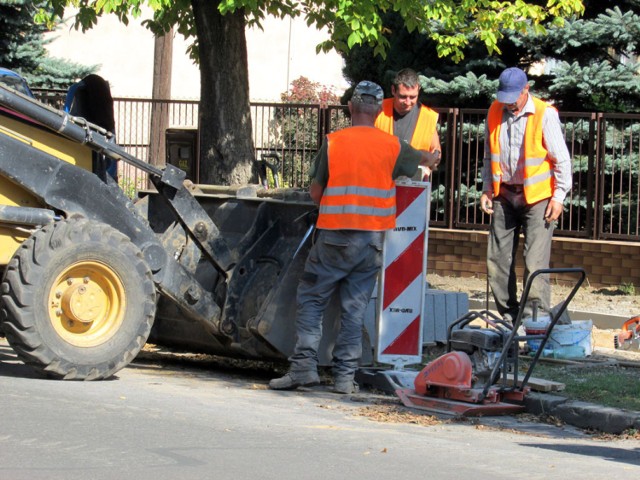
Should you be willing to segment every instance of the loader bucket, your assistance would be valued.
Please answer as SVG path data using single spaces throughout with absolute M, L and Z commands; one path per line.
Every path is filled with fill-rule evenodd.
M 221 327 L 234 338 L 230 344 L 222 344 L 206 333 L 200 322 L 190 320 L 175 304 L 164 299 L 160 302 L 150 340 L 156 344 L 190 351 L 246 358 L 283 360 L 292 354 L 295 341 L 296 290 L 313 237 L 316 208 L 306 192 L 290 189 L 271 190 L 268 197 L 238 195 L 239 189 L 199 185 L 194 188 L 194 196 L 220 230 L 222 237 L 237 250 L 238 260 L 228 278 L 226 292 L 215 292 L 218 274 L 205 259 L 198 259 L 196 276 L 202 285 L 213 290 L 217 298 L 223 298 Z M 330 365 L 331 352 L 339 327 L 339 305 L 335 297 L 330 303 L 323 320 L 323 337 L 319 351 L 320 365 Z M 168 216 L 162 202 L 154 192 L 144 192 L 149 223 L 161 235 L 175 227 Z M 365 334 L 363 364 L 372 362 L 372 348 Z

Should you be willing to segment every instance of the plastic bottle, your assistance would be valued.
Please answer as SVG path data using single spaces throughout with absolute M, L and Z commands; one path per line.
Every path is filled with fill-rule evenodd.
M 584 358 L 585 356 L 585 350 L 582 346 L 578 345 L 569 345 L 553 349 L 553 358 L 561 359 Z

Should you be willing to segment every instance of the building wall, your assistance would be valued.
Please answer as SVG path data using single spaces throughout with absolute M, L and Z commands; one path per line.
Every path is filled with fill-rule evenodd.
M 583 239 L 561 238 L 556 237 L 553 241 L 551 260 L 551 268 L 583 268 L 587 274 L 587 280 L 591 286 L 618 286 L 626 284 L 640 285 L 640 244 L 636 243 L 615 241 L 592 241 Z M 488 232 L 478 231 L 464 231 L 429 228 L 428 262 L 427 271 L 443 276 L 486 278 L 486 255 Z M 522 245 L 521 240 L 518 255 L 517 272 L 520 279 L 523 274 Z M 558 275 L 557 280 L 572 281 L 576 276 Z
M 343 59 L 336 53 L 316 54 L 315 46 L 327 38 L 327 33 L 306 25 L 303 19 L 276 19 L 269 17 L 263 21 L 263 30 L 248 27 L 246 32 L 249 69 L 250 97 L 252 101 L 279 101 L 281 92 L 286 92 L 292 80 L 304 76 L 313 81 L 336 89 L 336 93 L 341 94 L 348 86 L 342 75 Z M 97 74 L 109 81 L 113 96 L 151 98 L 152 89 L 154 37 L 142 24 L 143 18 L 133 19 L 128 26 L 122 24 L 113 16 L 104 16 L 95 27 L 84 33 L 73 28 L 70 21 L 55 32 L 48 34 L 47 38 L 53 41 L 46 46 L 50 56 L 61 58 L 87 65 L 99 65 Z M 198 99 L 200 95 L 200 80 L 198 68 L 186 54 L 188 44 L 180 34 L 174 36 L 172 76 L 172 99 Z M 74 12 L 69 8 L 69 16 Z

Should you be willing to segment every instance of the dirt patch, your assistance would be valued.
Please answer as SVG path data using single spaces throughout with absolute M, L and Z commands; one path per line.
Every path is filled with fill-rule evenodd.
M 569 303 L 569 310 L 608 314 L 630 318 L 640 314 L 640 295 L 629 292 L 635 290 L 634 286 L 602 287 L 591 287 L 586 280 Z M 474 277 L 451 277 L 428 274 L 427 279 L 430 287 L 442 290 L 468 293 L 470 299 L 486 301 L 487 295 L 487 279 Z M 557 284 L 552 284 L 552 301 L 554 305 L 563 301 L 567 298 L 575 284 Z M 522 292 L 522 284 L 518 290 Z
M 431 426 L 447 422 L 432 415 L 418 413 L 414 413 L 400 406 L 394 405 L 370 405 L 359 409 L 356 415 L 365 417 L 373 421 L 384 423 L 400 423 L 413 424 L 423 426 Z

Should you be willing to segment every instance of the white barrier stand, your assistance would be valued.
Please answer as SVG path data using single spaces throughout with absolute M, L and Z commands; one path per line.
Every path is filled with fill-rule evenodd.
M 396 229 L 388 232 L 385 239 L 383 254 L 383 268 L 378 287 L 376 360 L 380 363 L 393 365 L 397 384 L 407 383 L 397 375 L 406 365 L 420 363 L 422 359 L 422 327 L 426 282 L 427 246 L 431 183 L 425 182 L 407 181 L 396 181 Z M 417 372 L 408 372 L 412 382 Z

